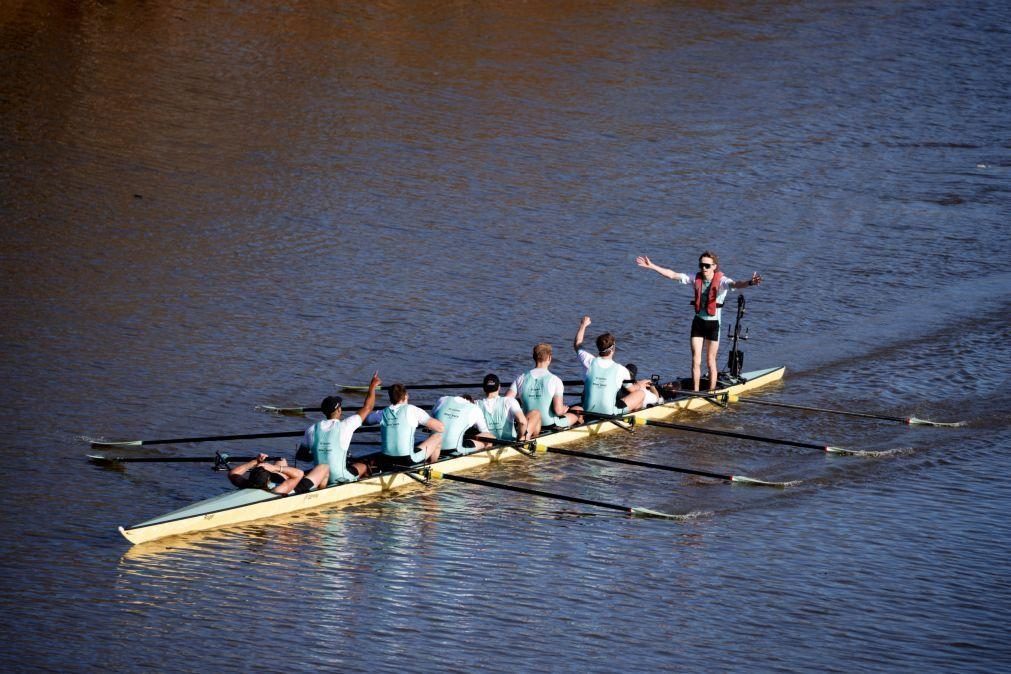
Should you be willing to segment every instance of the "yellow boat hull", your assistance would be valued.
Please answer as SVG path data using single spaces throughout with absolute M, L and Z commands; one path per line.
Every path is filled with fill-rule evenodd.
M 417 480 L 405 473 L 392 473 L 369 478 L 356 482 L 331 486 L 301 495 L 278 496 L 262 490 L 235 490 L 130 527 L 119 527 L 120 533 L 135 545 L 164 538 L 249 522 L 343 502 L 355 501 L 417 485 Z M 525 455 L 513 447 L 500 447 L 474 454 L 445 459 L 434 465 L 441 474 L 462 472 Z M 539 445 L 550 447 L 566 445 L 620 429 L 616 423 L 605 420 L 545 435 L 536 440 Z M 685 397 L 669 403 L 641 410 L 631 415 L 641 419 L 666 420 L 685 410 L 711 408 L 713 403 L 702 397 Z M 716 393 L 730 393 L 730 401 L 736 395 L 768 385 L 783 378 L 786 367 L 743 373 L 744 382 L 722 389 Z

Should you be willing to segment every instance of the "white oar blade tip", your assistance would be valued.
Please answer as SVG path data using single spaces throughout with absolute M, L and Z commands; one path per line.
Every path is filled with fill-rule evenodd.
M 750 486 L 760 486 L 778 488 L 785 488 L 802 483 L 800 480 L 780 482 L 766 481 L 744 476 L 734 475 L 736 476 L 731 476 L 731 482 L 735 484 L 742 484 Z
M 924 419 L 920 419 L 916 417 L 911 417 L 907 421 L 908 425 L 922 425 L 938 427 L 962 427 L 967 425 L 967 422 L 963 421 L 953 422 L 940 422 Z
M 682 514 L 667 513 L 650 509 L 637 507 L 633 507 L 629 509 L 631 515 L 637 517 L 641 517 L 663 519 L 668 519 L 681 521 L 694 518 L 694 513 Z
M 139 440 L 125 441 L 111 441 L 91 440 L 89 445 L 93 448 L 113 448 L 124 447 L 141 446 L 143 442 Z

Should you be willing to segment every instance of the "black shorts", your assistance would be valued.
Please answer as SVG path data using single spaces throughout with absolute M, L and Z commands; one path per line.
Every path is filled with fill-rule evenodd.
M 315 486 L 313 482 L 309 478 L 303 477 L 295 487 L 292 491 L 292 493 L 297 494 L 301 494 L 306 493 L 312 490 Z
M 691 327 L 691 338 L 699 337 L 709 341 L 718 341 L 720 333 L 720 321 L 716 320 L 705 320 L 696 316 L 693 320 Z

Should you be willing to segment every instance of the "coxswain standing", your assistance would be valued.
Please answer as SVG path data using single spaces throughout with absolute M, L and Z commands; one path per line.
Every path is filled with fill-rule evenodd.
M 655 264 L 646 256 L 636 257 L 637 266 L 655 271 L 665 277 L 685 285 L 694 284 L 694 298 L 692 302 L 695 313 L 691 329 L 692 378 L 694 392 L 700 390 L 702 352 L 705 351 L 709 377 L 709 390 L 717 389 L 717 354 L 719 346 L 721 311 L 728 290 L 760 285 L 762 278 L 756 271 L 749 280 L 735 282 L 724 275 L 718 266 L 718 257 L 708 249 L 699 256 L 699 270 L 693 281 L 689 276 Z

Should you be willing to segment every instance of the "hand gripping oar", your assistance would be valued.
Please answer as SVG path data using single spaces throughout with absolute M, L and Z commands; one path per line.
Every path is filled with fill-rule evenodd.
M 446 473 L 430 468 L 425 468 L 422 472 L 432 479 L 444 479 L 476 485 L 483 486 L 548 498 L 613 510 L 636 516 L 672 519 L 687 519 L 692 516 L 665 513 L 644 508 L 613 504 L 599 501 L 512 485 Z
M 877 419 L 893 421 L 910 425 L 925 425 L 939 427 L 960 427 L 965 425 L 965 421 L 953 422 L 941 422 L 911 417 L 904 417 L 831 409 L 769 401 L 750 398 L 731 397 L 731 400 L 747 403 L 828 413 L 857 417 Z
M 290 431 L 244 434 L 195 437 L 151 440 L 135 440 L 113 441 L 98 440 L 82 437 L 93 448 L 104 448 L 127 447 L 167 444 L 179 444 L 205 442 L 258 439 L 289 437 L 298 437 L 304 435 L 304 430 Z M 357 431 L 373 431 L 378 430 L 379 426 L 361 426 Z

